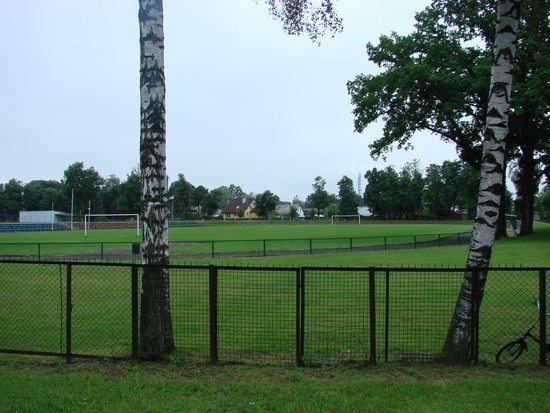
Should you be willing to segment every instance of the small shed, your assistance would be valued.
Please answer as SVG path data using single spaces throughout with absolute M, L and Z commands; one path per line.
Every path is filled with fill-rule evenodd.
M 19 211 L 19 222 L 22 223 L 47 224 L 54 222 L 65 222 L 70 221 L 71 215 L 67 213 L 62 212 L 53 210 L 49 210 L 45 211 Z

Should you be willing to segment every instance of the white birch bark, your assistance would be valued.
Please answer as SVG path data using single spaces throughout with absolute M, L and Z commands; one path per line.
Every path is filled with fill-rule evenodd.
M 457 360 L 468 361 L 470 356 L 472 316 L 472 309 L 480 305 L 487 275 L 486 269 L 489 265 L 497 226 L 501 196 L 504 190 L 503 177 L 505 162 L 505 148 L 508 131 L 508 122 L 512 84 L 512 73 L 516 48 L 518 25 L 521 1 L 513 0 L 499 0 L 497 12 L 498 18 L 496 32 L 487 117 L 485 126 L 477 212 L 472 232 L 472 238 L 466 265 L 467 268 L 443 350 L 447 357 Z M 473 289 L 473 277 L 475 269 L 481 269 L 477 287 L 478 295 Z
M 166 161 L 165 89 L 164 62 L 163 6 L 162 0 L 139 0 L 140 47 L 140 86 L 141 108 L 140 154 L 142 216 L 143 228 L 142 262 L 145 266 L 142 277 L 141 306 L 141 328 L 140 343 L 141 351 L 146 354 L 167 354 L 173 351 L 174 344 L 171 320 L 168 264 L 169 264 L 168 229 L 168 215 Z

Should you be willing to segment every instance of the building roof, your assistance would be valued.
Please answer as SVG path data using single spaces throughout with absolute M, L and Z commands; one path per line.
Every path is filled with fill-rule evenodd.
M 229 201 L 226 205 L 222 211 L 222 213 L 237 213 L 238 210 L 241 209 L 245 210 L 248 209 L 255 199 L 253 198 L 237 198 Z
M 290 215 L 291 207 L 295 207 L 297 214 L 298 217 L 302 218 L 304 217 L 304 213 L 300 205 L 296 204 L 284 203 L 276 205 L 276 209 L 277 213 L 282 216 L 288 216 Z

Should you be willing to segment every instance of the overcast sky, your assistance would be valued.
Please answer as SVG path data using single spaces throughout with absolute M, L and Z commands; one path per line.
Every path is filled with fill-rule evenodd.
M 396 0 L 385 2 L 358 0 L 338 0 L 335 5 L 344 22 L 344 31 L 334 38 L 326 37 L 318 47 L 306 37 L 292 37 L 284 34 L 281 23 L 270 18 L 266 5 L 250 0 L 165 0 L 165 68 L 167 92 L 167 162 L 170 181 L 181 173 L 195 186 L 202 185 L 210 189 L 229 184 L 240 185 L 245 192 L 260 193 L 268 189 L 289 202 L 297 195 L 303 200 L 311 193 L 314 179 L 319 175 L 326 179 L 328 192 L 337 193 L 337 182 L 346 174 L 358 186 L 358 176 L 370 169 L 394 165 L 399 171 L 404 163 L 419 158 L 422 167 L 456 158 L 455 148 L 426 133 L 414 137 L 414 151 L 393 151 L 385 161 L 370 159 L 368 144 L 381 134 L 381 125 L 372 126 L 362 134 L 354 133 L 352 108 L 345 83 L 361 73 L 376 73 L 378 69 L 366 59 L 365 44 L 393 31 L 403 34 L 413 31 L 414 15 L 428 4 L 428 0 Z M 1 33 L 3 56 L 0 67 L 1 91 L 1 149 L 0 184 L 15 178 L 25 183 L 37 179 L 61 180 L 65 169 L 74 162 L 83 162 L 86 168 L 93 167 L 104 177 L 115 175 L 124 179 L 139 162 L 139 31 L 136 0 L 19 0 L 4 1 Z

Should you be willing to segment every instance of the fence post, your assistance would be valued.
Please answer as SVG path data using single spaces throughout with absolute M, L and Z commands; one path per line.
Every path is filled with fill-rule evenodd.
M 263 255 L 265 258 L 266 254 L 266 241 L 264 238 L 263 243 Z
M 385 318 L 385 322 L 384 352 L 385 362 L 389 361 L 388 360 L 389 352 L 389 330 L 390 296 L 390 271 L 386 269 L 385 278 Z
M 216 266 L 210 264 L 209 269 L 209 314 L 210 336 L 210 362 L 214 364 L 219 362 L 218 353 L 218 302 L 217 295 L 218 289 L 217 282 L 218 270 Z
M 372 266 L 369 269 L 369 280 L 368 278 L 369 286 L 369 314 L 370 344 L 370 364 L 376 364 L 376 316 L 375 293 L 375 270 Z
M 313 252 L 312 239 L 309 239 L 309 253 L 312 254 Z
M 131 306 L 132 332 L 131 330 L 132 338 L 132 358 L 137 360 L 139 353 L 139 325 L 138 292 L 139 291 L 138 284 L 138 265 L 133 265 L 131 269 Z
M 304 319 L 305 301 L 304 303 L 305 296 L 304 292 L 305 270 L 301 267 L 297 269 L 296 276 L 296 362 L 297 366 L 303 366 L 304 346 Z
M 66 269 L 66 282 L 67 286 L 66 295 L 66 362 L 71 364 L 72 350 L 72 264 L 68 262 Z
M 539 331 L 540 331 L 539 336 L 540 340 L 539 347 L 539 363 L 542 367 L 546 365 L 547 335 L 547 319 L 546 314 L 547 314 L 546 291 L 546 271 L 540 268 L 539 273 L 539 312 L 540 316 L 539 320 L 540 324 Z

